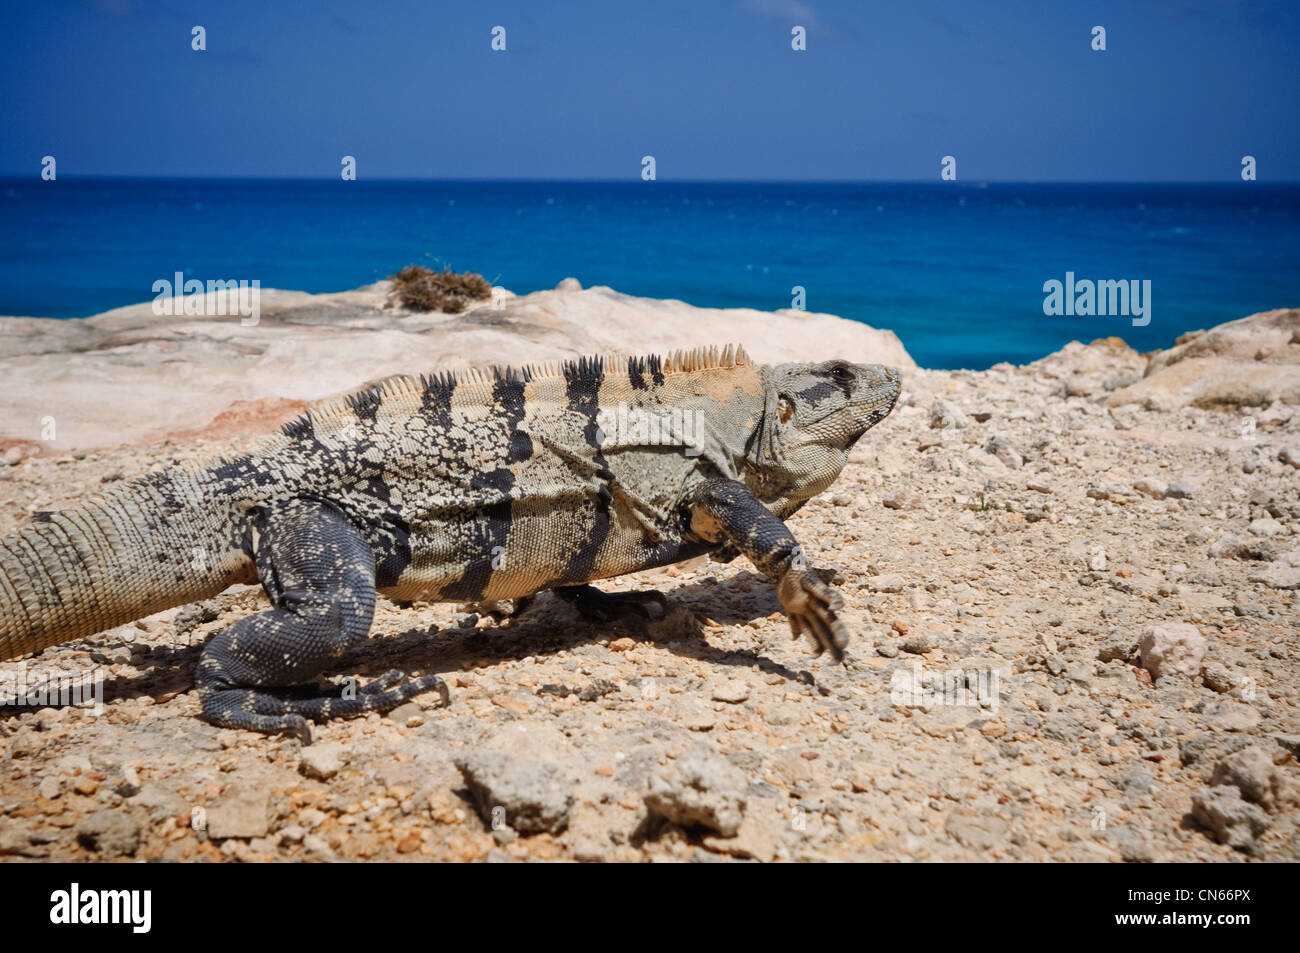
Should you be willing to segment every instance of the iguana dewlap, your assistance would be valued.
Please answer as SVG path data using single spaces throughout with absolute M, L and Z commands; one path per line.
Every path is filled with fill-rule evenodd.
M 435 675 L 409 680 L 394 672 L 356 692 L 306 698 L 300 687 L 369 633 L 377 592 L 396 600 L 471 601 L 517 598 L 552 589 L 580 604 L 601 595 L 584 584 L 721 550 L 741 552 L 774 581 L 792 627 L 838 659 L 847 642 L 837 594 L 809 569 L 784 520 L 837 477 L 857 439 L 892 410 L 901 389 L 894 369 L 835 360 L 814 364 L 756 365 L 737 347 L 641 358 L 598 357 L 544 366 L 390 378 L 344 397 L 324 401 L 243 456 L 149 473 L 68 510 L 39 513 L 15 535 L 0 540 L 0 658 L 10 659 L 219 593 L 233 584 L 260 581 L 273 605 L 218 632 L 204 649 L 196 679 L 205 716 L 220 726 L 306 733 L 306 720 L 388 709 L 421 692 L 445 688 Z

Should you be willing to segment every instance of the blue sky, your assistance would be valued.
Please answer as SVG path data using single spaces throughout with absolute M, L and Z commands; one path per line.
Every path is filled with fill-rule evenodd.
M 1295 0 L 845 0 L 701 0 L 681 2 L 365 2 L 270 3 L 248 0 L 215 3 L 47 0 L 36 4 L 5 3 L 0 14 L 0 175 L 37 175 L 42 155 L 55 155 L 60 175 L 336 177 L 341 155 L 356 155 L 361 178 L 637 179 L 642 155 L 655 155 L 659 180 L 934 180 L 942 155 L 955 155 L 961 180 L 1076 181 L 1238 181 L 1242 155 L 1256 155 L 1260 181 L 1300 181 L 1300 3 Z M 807 27 L 807 52 L 790 50 L 791 26 Z M 190 50 L 191 27 L 206 27 L 207 51 Z M 1107 28 L 1107 51 L 1090 49 L 1094 25 Z M 491 51 L 491 29 L 505 26 L 507 51 Z

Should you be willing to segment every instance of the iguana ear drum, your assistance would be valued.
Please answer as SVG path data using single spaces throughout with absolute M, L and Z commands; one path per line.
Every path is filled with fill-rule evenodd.
M 779 419 L 782 424 L 788 423 L 795 413 L 795 405 L 791 399 L 783 395 L 779 398 L 778 405 L 778 409 Z

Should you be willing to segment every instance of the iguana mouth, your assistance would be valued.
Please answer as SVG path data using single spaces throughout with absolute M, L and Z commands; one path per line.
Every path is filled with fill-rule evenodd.
M 896 369 L 887 366 L 885 372 L 887 387 L 880 387 L 873 389 L 873 393 L 864 401 L 854 406 L 863 406 L 873 413 L 872 424 L 876 423 L 888 416 L 896 406 L 902 392 L 901 379 Z
M 873 387 L 864 395 L 850 400 L 849 407 L 854 411 L 867 411 L 872 425 L 887 417 L 896 406 L 902 392 L 901 380 L 895 368 L 886 367 L 884 371 L 885 378 L 884 382 Z

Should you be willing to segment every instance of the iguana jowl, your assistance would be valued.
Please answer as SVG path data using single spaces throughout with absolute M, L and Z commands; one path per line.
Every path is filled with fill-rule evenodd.
M 855 441 L 892 410 L 901 389 L 895 369 L 836 360 L 813 364 L 755 365 L 739 347 L 642 358 L 597 357 L 543 366 L 390 378 L 349 395 L 321 402 L 245 455 L 146 474 L 69 510 L 37 513 L 17 534 L 0 540 L 0 658 L 9 659 L 219 593 L 233 584 L 260 581 L 273 605 L 215 634 L 201 655 L 196 680 L 205 717 L 218 725 L 308 735 L 307 720 L 386 710 L 423 691 L 447 689 L 435 675 L 409 680 L 396 671 L 370 683 L 359 694 L 305 695 L 301 686 L 369 632 L 377 592 L 397 600 L 464 601 L 513 599 L 552 589 L 584 608 L 602 608 L 619 598 L 587 587 L 590 582 L 724 550 L 741 552 L 774 581 L 794 632 L 839 659 L 849 637 L 837 613 L 840 597 L 807 567 L 784 519 L 837 478 Z

